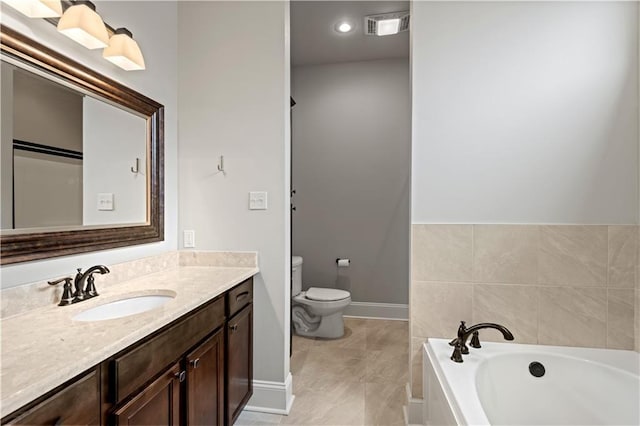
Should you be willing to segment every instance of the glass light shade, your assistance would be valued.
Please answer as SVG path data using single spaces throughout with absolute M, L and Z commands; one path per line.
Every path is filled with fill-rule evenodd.
M 60 19 L 57 27 L 58 31 L 89 49 L 105 48 L 109 42 L 109 36 L 103 20 L 95 11 L 85 4 L 78 4 L 68 8 L 64 13 Z
M 2 2 L 10 6 L 25 15 L 31 18 L 47 18 L 60 17 L 62 14 L 62 6 L 60 0 L 2 0 Z
M 121 32 L 120 28 L 110 39 L 109 46 L 104 49 L 103 53 L 103 57 L 123 69 L 128 71 L 145 69 L 145 62 L 141 51 L 137 43 L 130 35 L 130 33 Z
M 345 22 L 343 22 L 337 26 L 337 29 L 339 32 L 346 33 L 350 31 L 351 31 L 352 27 L 349 23 Z
M 378 20 L 376 28 L 376 34 L 379 36 L 390 35 L 398 33 L 400 24 L 400 18 L 394 19 Z

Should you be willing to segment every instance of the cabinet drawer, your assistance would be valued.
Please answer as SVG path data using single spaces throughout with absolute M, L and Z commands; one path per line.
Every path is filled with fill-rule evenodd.
M 62 389 L 58 391 L 22 414 L 5 424 L 12 425 L 100 425 L 99 373 L 94 369 L 73 383 L 63 385 Z
M 253 298 L 253 278 L 250 278 L 232 289 L 228 293 L 227 297 L 228 303 L 228 312 L 229 318 L 248 304 L 252 302 Z
M 220 297 L 199 310 L 178 321 L 167 329 L 148 339 L 143 340 L 142 344 L 113 359 L 111 363 L 112 390 L 111 403 L 117 403 L 150 380 L 156 374 L 181 357 L 184 353 L 203 339 L 215 329 L 223 324 L 225 320 L 224 309 L 224 298 Z

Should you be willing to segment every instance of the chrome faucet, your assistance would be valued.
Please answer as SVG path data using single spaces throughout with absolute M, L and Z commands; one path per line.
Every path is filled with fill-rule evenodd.
M 74 303 L 90 298 L 97 296 L 99 296 L 95 287 L 95 279 L 92 275 L 97 272 L 101 274 L 109 273 L 110 271 L 105 265 L 97 265 L 87 269 L 83 274 L 81 268 L 77 268 L 77 273 L 74 280 L 75 289 L 74 298 Z
M 483 329 L 492 328 L 501 332 L 506 340 L 514 340 L 513 334 L 505 327 L 501 325 L 493 323 L 480 323 L 467 328 L 465 321 L 461 321 L 457 334 L 457 338 L 450 341 L 449 345 L 453 346 L 454 350 L 451 356 L 451 360 L 459 363 L 463 362 L 462 354 L 468 354 L 469 350 L 466 344 L 468 337 L 472 335 L 470 346 L 477 348 L 482 348 L 479 339 L 479 330 Z

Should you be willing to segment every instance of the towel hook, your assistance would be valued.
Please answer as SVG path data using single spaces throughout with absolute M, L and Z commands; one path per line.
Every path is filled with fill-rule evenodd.
M 224 169 L 224 156 L 220 156 L 219 163 L 217 166 L 217 170 L 220 172 L 222 172 L 226 177 L 226 173 Z
M 135 162 L 135 166 L 132 166 L 131 168 L 131 172 L 135 174 L 138 174 L 139 172 L 139 163 L 140 159 L 136 157 Z

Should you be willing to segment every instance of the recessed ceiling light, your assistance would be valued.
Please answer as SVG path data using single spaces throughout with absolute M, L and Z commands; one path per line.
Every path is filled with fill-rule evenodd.
M 353 28 L 353 27 L 350 23 L 346 22 L 341 22 L 337 24 L 336 23 L 335 30 L 341 33 L 346 33 L 350 32 Z

